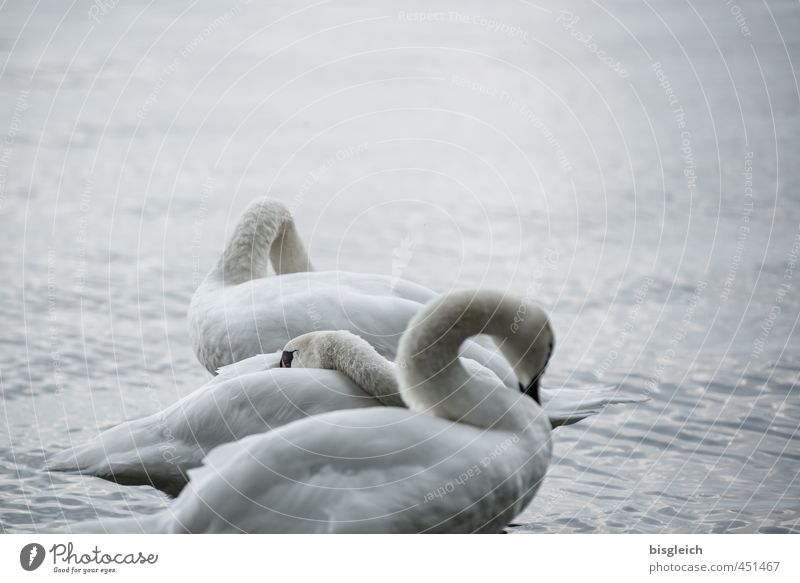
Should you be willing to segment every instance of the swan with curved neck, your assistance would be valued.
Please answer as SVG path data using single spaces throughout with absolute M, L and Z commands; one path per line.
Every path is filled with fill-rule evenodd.
M 531 387 L 530 395 L 539 403 L 538 385 L 552 354 L 555 339 L 547 315 L 538 307 L 527 308 L 524 319 L 519 319 L 520 300 L 494 292 L 459 291 L 445 295 L 433 301 L 412 320 L 408 331 L 401 340 L 398 357 L 403 399 L 411 409 L 428 411 L 439 417 L 480 426 L 489 419 L 495 419 L 499 423 L 506 423 L 505 413 L 529 410 L 511 406 L 519 401 L 519 395 L 512 391 L 501 391 L 496 398 L 489 399 L 479 393 L 483 391 L 483 383 L 472 383 L 473 376 L 458 356 L 458 348 L 465 338 L 484 333 L 494 338 L 522 384 Z M 453 391 L 454 385 L 460 389 Z
M 500 339 L 507 358 L 525 360 L 525 370 L 545 371 L 552 332 L 543 312 L 525 320 L 514 334 L 512 304 L 502 294 L 486 291 L 450 293 L 430 303 L 412 321 L 401 341 L 397 369 L 399 390 L 410 409 L 387 407 L 340 411 L 309 417 L 270 432 L 218 447 L 206 458 L 204 467 L 190 472 L 191 483 L 167 510 L 143 518 L 104 521 L 79 525 L 72 532 L 498 532 L 532 500 L 546 473 L 551 454 L 550 422 L 536 401 L 513 390 L 483 369 L 479 376 L 470 376 L 458 358 L 460 344 L 472 335 L 486 332 Z M 339 333 L 309 333 L 284 346 L 284 364 L 291 367 L 317 366 L 367 354 L 339 350 L 342 342 L 351 347 L 363 340 Z M 389 364 L 372 354 L 369 362 L 380 368 Z
M 388 276 L 340 271 L 314 271 L 289 210 L 279 201 L 264 199 L 255 201 L 244 211 L 218 262 L 194 293 L 188 310 L 189 329 L 195 353 L 199 361 L 213 374 L 221 367 L 256 355 L 280 350 L 290 339 L 315 330 L 348 330 L 363 337 L 383 356 L 395 360 L 399 340 L 411 318 L 436 295 L 433 291 L 409 281 Z M 492 343 L 485 338 L 464 342 L 461 354 L 489 368 L 510 387 L 518 386 L 513 372 Z M 266 277 L 268 260 L 272 265 L 277 276 Z
M 218 376 L 162 411 L 112 427 L 89 441 L 53 455 L 48 461 L 48 470 L 81 473 L 128 485 L 150 485 L 176 497 L 186 485 L 188 471 L 199 466 L 207 453 L 217 446 L 255 434 L 267 432 L 305 417 L 338 410 L 385 406 L 404 407 L 394 365 L 378 355 L 368 343 L 348 332 L 312 332 L 289 342 L 283 352 L 256 356 L 223 368 Z M 553 428 L 577 422 L 615 401 L 601 390 L 589 390 L 569 399 L 559 399 L 557 394 L 545 400 L 544 410 Z M 485 383 L 499 383 L 495 374 L 472 360 L 461 358 L 459 365 L 461 373 Z M 545 354 L 545 339 L 553 340 L 549 333 L 531 348 L 541 355 Z M 433 351 L 432 356 L 440 360 L 439 352 Z M 518 359 L 518 354 L 509 353 L 509 358 Z M 548 340 L 546 352 L 552 351 Z M 424 370 L 424 362 L 417 369 Z
M 314 271 L 312 265 L 295 225 L 292 215 L 286 207 L 276 201 L 264 200 L 252 204 L 242 215 L 226 247 L 215 268 L 208 274 L 207 279 L 224 285 L 235 285 L 265 277 L 267 273 L 268 259 L 277 275 Z

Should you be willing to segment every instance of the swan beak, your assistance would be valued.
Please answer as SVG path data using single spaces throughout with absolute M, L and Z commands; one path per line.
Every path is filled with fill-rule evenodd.
M 520 383 L 520 388 L 523 393 L 529 396 L 535 400 L 537 404 L 541 405 L 539 390 L 539 377 L 536 377 L 527 387 L 523 387 Z
M 293 352 L 283 351 L 280 360 L 280 365 L 279 363 L 280 368 L 291 368 L 291 363 L 293 359 Z

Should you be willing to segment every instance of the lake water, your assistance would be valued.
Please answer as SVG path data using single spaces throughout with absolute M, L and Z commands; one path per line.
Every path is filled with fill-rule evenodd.
M 0 8 L 0 227 L 5 252 L 0 257 L 0 532 L 43 532 L 73 520 L 153 512 L 169 502 L 155 490 L 42 471 L 45 456 L 112 425 L 160 409 L 207 380 L 189 347 L 185 312 L 195 283 L 213 264 L 238 214 L 253 198 L 268 194 L 291 205 L 316 267 L 400 275 L 437 289 L 488 286 L 535 298 L 552 313 L 558 340 L 547 385 L 613 384 L 625 396 L 649 398 L 645 403 L 617 407 L 555 434 L 555 457 L 539 495 L 511 530 L 542 532 L 800 532 L 800 363 L 798 333 L 800 270 L 800 94 L 796 74 L 800 10 L 795 2 L 731 3 L 576 3 L 570 15 L 555 2 L 455 3 L 432 12 L 426 3 L 269 2 L 77 3 L 10 1 Z

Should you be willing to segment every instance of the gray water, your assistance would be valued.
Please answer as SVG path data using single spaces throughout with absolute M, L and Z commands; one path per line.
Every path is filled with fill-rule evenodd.
M 489 286 L 534 298 L 553 314 L 558 344 L 546 381 L 551 385 L 610 384 L 645 403 L 615 407 L 555 434 L 555 457 L 540 493 L 512 530 L 545 532 L 800 532 L 798 300 L 800 231 L 800 96 L 796 74 L 800 12 L 796 2 L 744 3 L 710 2 L 575 3 L 569 16 L 554 2 L 454 3 L 353 3 L 87 2 L 10 0 L 0 6 L 0 225 L 4 250 L 0 258 L 0 531 L 41 532 L 72 520 L 153 512 L 169 502 L 155 490 L 42 471 L 45 456 L 121 421 L 157 411 L 208 378 L 190 351 L 184 314 L 195 283 L 214 263 L 234 220 L 251 199 L 268 194 L 291 205 L 317 268 L 374 272 L 412 279 L 435 289 Z

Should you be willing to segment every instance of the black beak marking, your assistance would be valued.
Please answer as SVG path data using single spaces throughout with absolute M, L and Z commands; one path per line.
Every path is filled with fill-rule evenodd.
M 294 356 L 294 352 L 287 351 L 283 351 L 281 356 L 280 363 L 280 368 L 291 368 L 291 364 Z
M 535 378 L 531 381 L 527 387 L 524 387 L 520 382 L 519 384 L 521 392 L 531 397 L 541 406 L 541 402 L 539 389 L 540 379 L 544 372 L 544 367 Z M 550 341 L 548 349 L 548 355 L 545 364 L 545 369 L 553 353 L 554 344 Z
M 529 396 L 535 400 L 537 404 L 541 405 L 539 390 L 539 377 L 536 377 L 526 388 L 520 382 L 520 390 L 525 394 Z

